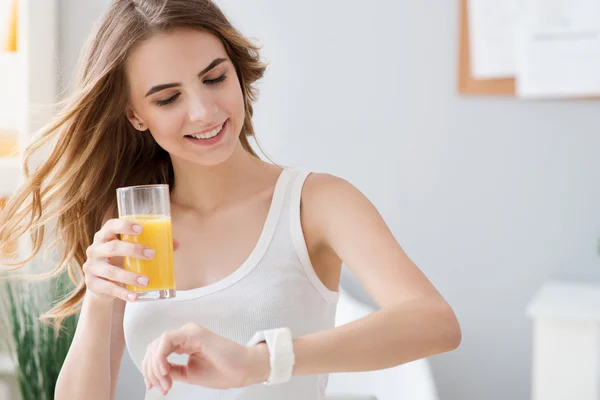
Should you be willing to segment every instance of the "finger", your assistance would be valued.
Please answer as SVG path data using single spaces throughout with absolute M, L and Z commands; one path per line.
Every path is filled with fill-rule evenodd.
M 109 281 L 97 278 L 88 283 L 88 288 L 93 292 L 107 294 L 125 301 L 132 302 L 137 300 L 137 294 L 126 289 L 126 288 Z
M 147 286 L 149 281 L 147 276 L 124 270 L 124 269 L 114 266 L 107 262 L 101 261 L 92 262 L 87 268 L 85 273 L 114 282 L 126 284 L 134 286 Z
M 159 382 L 160 387 L 164 395 L 169 387 L 168 383 L 164 375 L 161 371 L 159 357 L 157 356 L 158 352 L 157 349 L 159 345 L 159 341 L 154 347 L 151 357 L 149 359 L 150 363 L 150 367 L 154 376 Z
M 179 241 L 175 240 L 173 240 L 173 250 L 176 251 L 180 246 L 180 245 Z
M 164 382 L 165 388 L 165 395 L 169 392 L 172 387 L 172 380 L 168 375 L 162 377 L 161 381 Z
M 147 388 L 147 390 L 149 390 L 153 387 L 149 377 L 148 370 L 148 368 L 147 353 L 146 353 L 142 362 L 142 372 Z
M 174 381 L 178 381 L 186 383 L 188 383 L 187 368 L 187 366 L 185 365 L 174 364 L 170 364 L 169 377 Z
M 179 348 L 185 341 L 185 334 L 180 330 L 178 331 L 172 332 L 162 335 L 158 343 L 157 350 L 155 356 L 156 360 L 160 373 L 164 376 L 168 374 L 170 365 L 167 359 L 169 355 Z
M 156 345 L 156 340 L 148 348 L 146 357 L 147 357 L 146 365 L 147 367 L 147 376 L 149 380 L 153 387 L 161 388 L 161 386 L 158 377 L 154 372 L 153 367 L 153 359 L 154 349 Z
M 154 258 L 155 251 L 143 245 L 126 242 L 116 239 L 94 246 L 92 253 L 95 258 L 125 257 L 129 257 L 134 258 L 150 260 Z
M 142 360 L 142 367 L 141 369 L 145 385 L 146 389 L 146 390 L 150 390 L 151 388 L 149 381 L 146 376 L 146 371 L 145 358 L 143 362 Z
M 165 376 L 160 376 L 159 379 L 160 382 L 163 395 L 166 395 L 170 389 L 169 378 Z
M 96 234 L 94 237 L 94 243 L 103 243 L 112 240 L 116 238 L 118 234 L 139 235 L 143 231 L 143 227 L 135 222 L 122 219 L 109 219 L 103 226 Z
M 162 356 L 163 352 L 160 348 L 164 347 L 165 340 L 163 335 L 156 345 L 155 350 L 153 354 L 152 364 L 152 368 L 154 373 L 158 378 L 160 382 L 163 389 L 168 389 L 168 383 L 166 379 L 166 376 L 168 372 L 168 365 L 166 367 L 165 364 L 167 364 L 166 358 L 170 353 L 167 354 L 167 356 Z

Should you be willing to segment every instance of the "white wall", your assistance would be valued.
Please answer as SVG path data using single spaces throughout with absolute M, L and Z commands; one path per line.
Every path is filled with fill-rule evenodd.
M 599 102 L 524 102 L 511 99 L 461 98 L 455 95 L 457 19 L 457 2 L 442 0 L 395 2 L 381 0 L 377 2 L 330 0 L 279 1 L 273 0 L 223 0 L 224 8 L 247 35 L 259 38 L 271 62 L 256 110 L 257 131 L 263 145 L 278 162 L 336 174 L 350 180 L 374 202 L 404 248 L 455 308 L 463 328 L 463 343 L 458 351 L 431 358 L 442 400 L 519 400 L 528 398 L 530 387 L 530 322 L 524 317 L 524 307 L 538 286 L 547 278 L 600 279 L 595 243 L 600 231 L 600 192 L 595 188 L 600 180 L 600 133 Z M 61 57 L 68 78 L 83 39 L 107 0 L 61 0 Z M 117 398 L 137 398 L 126 387 L 142 382 L 126 359 Z M 362 296 L 352 277 L 346 273 L 343 283 Z

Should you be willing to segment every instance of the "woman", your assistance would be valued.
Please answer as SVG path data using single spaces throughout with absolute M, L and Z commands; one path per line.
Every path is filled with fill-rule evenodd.
M 375 208 L 355 187 L 340 178 L 276 166 L 258 158 L 247 139 L 254 135 L 251 107 L 257 96 L 253 84 L 264 75 L 265 65 L 259 60 L 258 49 L 232 27 L 220 10 L 209 0 L 114 0 L 87 44 L 74 94 L 54 123 L 45 129 L 27 152 L 27 157 L 49 142 L 57 141 L 49 158 L 30 174 L 8 205 L 0 220 L 0 240 L 6 244 L 27 231 L 34 231 L 34 254 L 41 250 L 44 228 L 55 221 L 62 246 L 62 261 L 55 272 L 69 271 L 78 286 L 71 296 L 45 316 L 57 320 L 80 311 L 79 325 L 56 386 L 56 399 L 112 398 L 125 345 L 145 378 L 148 399 L 160 393 L 174 399 L 322 399 L 329 372 L 379 370 L 458 347 L 461 331 L 451 308 L 400 247 Z M 177 298 L 168 301 L 136 302 L 136 294 L 127 290 L 124 284 L 147 285 L 148 279 L 122 269 L 122 257 L 153 258 L 154 250 L 119 241 L 119 234 L 140 234 L 140 227 L 115 216 L 115 188 L 152 183 L 170 184 L 177 287 Z M 333 328 L 342 261 L 357 276 L 382 310 L 343 327 Z

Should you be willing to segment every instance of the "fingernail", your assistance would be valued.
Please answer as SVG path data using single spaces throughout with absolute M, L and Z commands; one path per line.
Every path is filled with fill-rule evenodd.
M 144 256 L 148 258 L 153 258 L 155 254 L 155 251 L 151 249 L 144 249 L 143 252 Z
M 141 233 L 143 231 L 143 227 L 141 225 L 135 224 L 132 227 L 133 231 L 137 233 Z
M 129 294 L 128 297 L 131 301 L 135 301 L 136 299 L 136 295 L 134 294 Z
M 137 278 L 137 281 L 140 285 L 145 286 L 147 285 L 149 281 L 148 277 L 144 277 L 142 276 Z

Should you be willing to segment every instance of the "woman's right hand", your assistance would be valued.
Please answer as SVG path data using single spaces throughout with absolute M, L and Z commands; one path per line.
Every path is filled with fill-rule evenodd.
M 144 286 L 148 285 L 148 277 L 122 269 L 124 256 L 149 260 L 154 257 L 154 250 L 139 244 L 130 243 L 119 240 L 117 234 L 138 235 L 144 230 L 142 226 L 131 221 L 119 219 L 109 219 L 95 235 L 93 242 L 86 250 L 87 259 L 83 266 L 87 291 L 99 299 L 110 302 L 116 298 L 126 301 L 137 301 L 137 294 L 127 289 L 124 285 Z

